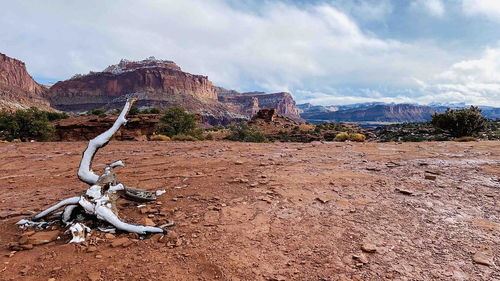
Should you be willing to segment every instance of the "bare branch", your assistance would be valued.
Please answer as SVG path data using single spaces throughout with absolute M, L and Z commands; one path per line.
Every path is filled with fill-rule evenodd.
M 84 152 L 82 158 L 78 172 L 78 178 L 82 181 L 90 185 L 95 184 L 100 177 L 91 170 L 91 166 L 93 158 L 98 150 L 106 145 L 122 125 L 126 124 L 127 120 L 126 117 L 136 99 L 128 99 L 122 111 L 114 123 L 112 127 L 103 133 L 91 140 L 89 142 L 88 146 Z

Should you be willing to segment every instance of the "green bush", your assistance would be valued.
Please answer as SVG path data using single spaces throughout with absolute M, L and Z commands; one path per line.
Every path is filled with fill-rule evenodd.
M 62 119 L 66 119 L 70 117 L 69 116 L 66 112 L 47 112 L 47 117 L 49 121 L 54 121 Z
M 458 109 L 448 109 L 443 113 L 437 113 L 433 114 L 431 123 L 435 127 L 445 131 L 452 135 L 453 137 L 472 136 L 476 136 L 480 132 L 486 129 L 488 123 L 488 119 L 483 116 L 481 111 L 478 107 L 472 106 L 470 108 Z
M 49 121 L 48 112 L 42 111 L 35 107 L 24 110 L 18 110 L 14 113 L 10 113 L 6 111 L 0 111 L 0 138 L 6 139 L 10 141 L 17 139 L 24 141 L 34 140 L 39 141 L 47 141 L 55 134 L 55 128 Z
M 245 142 L 266 142 L 270 141 L 268 137 L 261 131 L 245 122 L 240 122 L 242 123 L 237 123 L 229 125 L 228 130 L 229 128 L 230 134 L 224 138 L 227 140 Z
M 89 111 L 88 110 L 87 115 L 93 115 L 101 117 L 105 117 L 106 115 L 104 111 L 100 109 L 93 109 Z
M 188 135 L 193 136 L 198 138 L 202 135 L 200 130 L 196 130 L 197 124 L 197 119 L 195 114 L 191 114 L 187 112 L 181 107 L 171 107 L 166 110 L 164 114 L 160 119 L 156 129 L 158 133 L 171 137 L 178 135 Z
M 148 112 L 146 113 L 153 114 L 159 114 L 161 113 L 160 109 L 156 108 L 150 108 Z

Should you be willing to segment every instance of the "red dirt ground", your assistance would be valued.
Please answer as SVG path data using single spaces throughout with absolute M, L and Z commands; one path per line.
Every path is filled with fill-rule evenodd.
M 87 242 L 79 245 L 67 244 L 70 236 L 61 234 L 59 240 L 19 252 L 12 252 L 7 245 L 18 240 L 23 231 L 14 225 L 17 220 L 68 197 L 80 194 L 88 187 L 76 179 L 76 170 L 86 143 L 42 143 L 0 144 L 0 255 L 0 280 L 500 280 L 500 210 L 499 206 L 500 170 L 500 142 L 451 143 L 371 143 L 254 144 L 206 141 L 190 143 L 168 142 L 112 142 L 98 153 L 94 161 L 94 170 L 102 170 L 106 164 L 121 158 L 128 166 L 116 171 L 123 184 L 151 190 L 166 189 L 167 193 L 148 205 L 149 213 L 141 213 L 135 202 L 120 201 L 120 215 L 130 221 L 140 222 L 148 216 L 158 225 L 168 219 L 176 221 L 171 234 L 161 239 L 157 236 L 141 240 L 121 233 L 132 245 L 114 248 L 109 245 L 119 238 L 105 238 L 103 233 L 93 232 Z M 374 254 L 363 251 L 370 244 L 376 247 Z M 424 175 L 435 175 L 436 179 L 426 179 Z

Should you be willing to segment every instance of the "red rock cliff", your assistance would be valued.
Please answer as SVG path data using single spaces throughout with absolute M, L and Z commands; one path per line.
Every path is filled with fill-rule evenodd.
M 91 73 L 87 75 L 76 75 L 71 79 L 57 83 L 50 88 L 49 95 L 52 105 L 59 109 L 67 111 L 86 111 L 90 109 L 102 107 L 115 107 L 128 96 L 133 95 L 138 98 L 137 106 L 146 106 L 165 107 L 180 103 L 184 100 L 194 99 L 203 103 L 211 103 L 217 100 L 215 88 L 206 76 L 196 75 L 184 72 L 174 63 L 170 61 L 157 60 L 152 58 L 137 62 L 122 60 L 119 64 L 108 67 L 103 72 Z
M 45 99 L 44 94 L 47 90 L 45 87 L 35 82 L 31 76 L 27 72 L 24 62 L 9 57 L 4 54 L 0 53 L 0 109 L 5 109 L 12 110 L 34 106 L 38 107 L 45 110 L 50 109 L 49 102 Z
M 226 90 L 222 88 L 218 88 L 219 96 L 218 97 L 219 101 L 232 107 L 250 117 L 254 116 L 260 109 L 276 109 L 278 115 L 286 117 L 298 122 L 302 122 L 303 120 L 300 116 L 299 109 L 297 108 L 294 100 L 290 93 L 284 92 L 268 94 L 261 92 L 256 92 L 240 93 L 233 91 Z

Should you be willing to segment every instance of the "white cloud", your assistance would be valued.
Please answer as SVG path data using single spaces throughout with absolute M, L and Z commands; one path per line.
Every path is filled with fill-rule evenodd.
M 454 64 L 446 71 L 436 76 L 435 80 L 431 81 L 422 87 L 424 94 L 420 99 L 426 102 L 464 102 L 470 104 L 496 106 L 500 106 L 500 47 L 496 48 L 487 48 L 479 59 L 467 60 L 461 61 Z
M 496 20 L 500 20 L 500 0 L 462 0 L 462 7 L 465 14 L 471 16 L 479 16 L 483 15 Z
M 422 9 L 424 10 L 431 15 L 436 17 L 440 17 L 444 15 L 445 11 L 444 3 L 440 0 L 414 0 L 412 3 L 412 7 L 415 8 Z
M 118 0 L 113 2 L 93 0 L 71 2 L 55 0 L 48 5 L 42 0 L 8 1 L 2 4 L 0 15 L 0 35 L 2 52 L 25 61 L 31 73 L 37 76 L 65 79 L 76 73 L 101 70 L 123 58 L 140 59 L 151 56 L 173 60 L 188 72 L 207 75 L 217 85 L 240 90 L 292 91 L 298 100 L 305 100 L 308 93 L 329 93 L 315 96 L 326 101 L 335 97 L 345 101 L 370 99 L 403 102 L 425 100 L 418 92 L 406 89 L 419 88 L 415 80 L 430 81 L 456 60 L 452 52 L 437 47 L 433 42 L 413 40 L 409 43 L 391 39 L 384 39 L 363 30 L 354 19 L 338 7 L 323 3 L 300 6 L 278 2 L 264 1 L 255 9 L 242 9 L 222 0 L 205 1 L 201 0 L 180 1 L 174 0 Z M 382 17 L 393 8 L 386 0 L 370 1 L 382 7 L 373 17 Z M 369 88 L 388 87 L 391 91 L 376 91 Z M 344 85 L 351 85 L 353 90 L 343 91 Z

